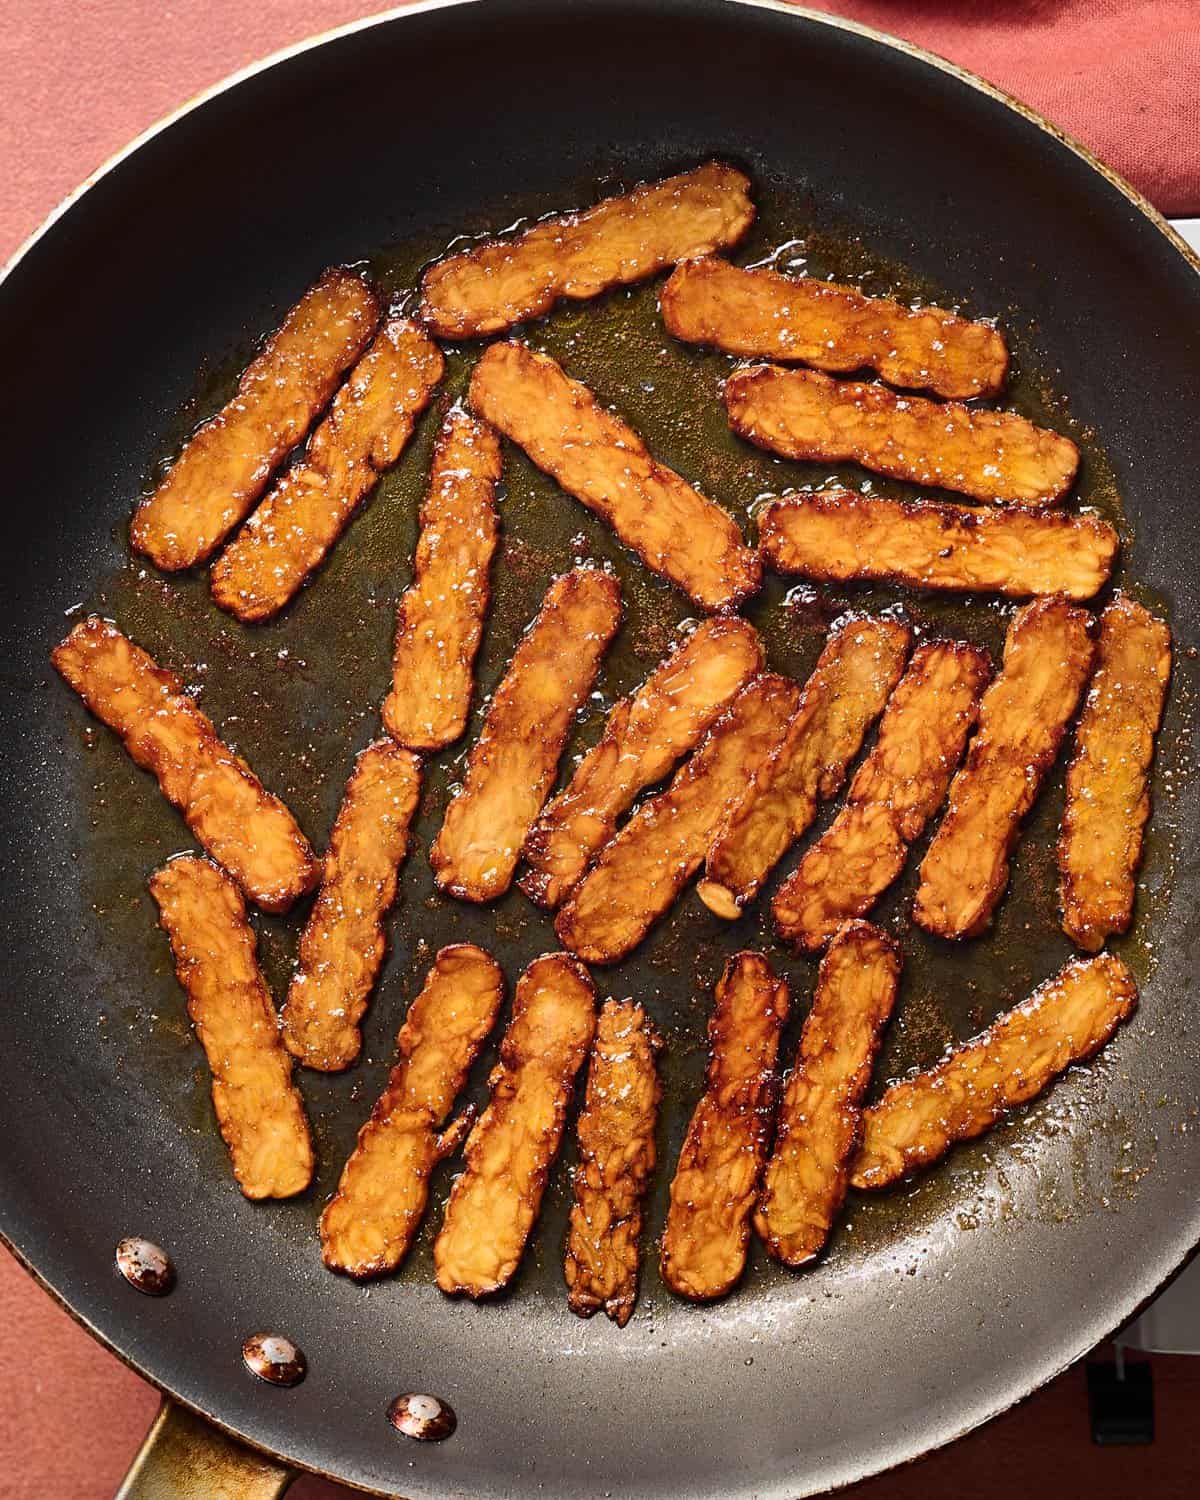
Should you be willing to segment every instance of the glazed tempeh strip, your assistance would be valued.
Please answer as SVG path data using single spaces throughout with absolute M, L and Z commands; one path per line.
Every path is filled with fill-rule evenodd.
M 634 430 L 600 404 L 587 387 L 571 379 L 554 360 L 514 343 L 491 345 L 475 367 L 468 393 L 473 410 L 523 448 L 533 462 L 613 528 L 620 540 L 637 553 L 649 568 L 670 580 L 706 611 L 735 607 L 761 585 L 761 566 L 731 516 L 666 466 L 655 460 Z
M 469 1112 L 440 1132 L 495 1021 L 503 996 L 503 975 L 489 954 L 468 943 L 440 949 L 419 995 L 413 1000 L 397 1038 L 399 1058 L 343 1169 L 337 1190 L 320 1218 L 324 1264 L 360 1280 L 394 1271 L 407 1255 L 422 1219 L 428 1199 L 430 1178 L 437 1163 L 457 1147 L 471 1118 Z
M 1141 858 L 1144 827 L 1150 812 L 1149 773 L 1170 675 L 1172 651 L 1169 627 L 1128 597 L 1119 594 L 1100 617 L 1096 667 L 1077 733 L 1075 756 L 1067 776 L 1067 794 L 1059 850 L 1064 931 L 1079 947 L 1098 952 L 1109 935 L 1126 931 L 1132 919 L 1136 874 Z
M 891 619 L 850 618 L 831 632 L 782 741 L 760 767 L 707 853 L 706 877 L 698 886 L 698 895 L 715 914 L 733 921 L 754 897 L 779 860 L 811 824 L 819 801 L 832 798 L 842 785 L 847 770 L 902 671 L 912 635 L 907 626 Z
M 667 328 L 675 337 L 743 356 L 807 364 L 832 373 L 847 373 L 869 366 L 893 386 L 932 390 L 942 397 L 963 399 L 994 395 L 1003 386 L 1009 358 L 1003 337 L 989 324 L 966 320 L 933 305 L 914 309 L 888 298 L 868 296 L 852 287 L 806 277 L 793 278 L 765 268 L 744 269 L 712 256 L 680 264 L 663 287 L 659 302 Z
M 890 581 L 921 589 L 1000 593 L 1015 597 L 1058 594 L 1077 600 L 1090 599 L 1108 580 L 1118 548 L 1117 531 L 1096 515 L 1014 509 L 983 511 L 967 506 L 926 502 L 911 503 L 835 490 L 807 494 L 789 494 L 769 503 L 760 516 L 760 546 L 765 564 L 777 572 L 826 581 Z
M 231 874 L 251 900 L 267 911 L 282 912 L 316 883 L 319 869 L 309 846 L 287 807 L 265 791 L 244 761 L 223 744 L 212 725 L 174 674 L 159 667 L 147 653 L 99 616 L 91 616 L 79 623 L 51 654 L 55 667 L 91 710 L 120 737 L 135 762 L 155 775 L 163 794 L 182 814 L 199 843 Z
M 675 1293 L 696 1301 L 718 1299 L 733 1287 L 744 1270 L 753 1208 L 766 1155 L 777 1094 L 774 1070 L 780 1037 L 789 1009 L 788 989 L 761 954 L 746 951 L 730 958 L 715 992 L 715 1008 L 709 1024 L 710 1055 L 704 1092 L 692 1116 L 670 1190 L 670 1203 L 659 1264 L 664 1283 Z
M 507 671 L 493 697 L 480 735 L 469 754 L 461 791 L 452 799 L 429 857 L 440 890 L 467 900 L 485 903 L 503 894 L 511 883 L 521 847 L 554 782 L 560 756 L 576 712 L 590 690 L 602 657 L 620 621 L 620 590 L 615 578 L 596 569 L 580 568 L 553 581 L 539 613 L 518 646 Z
M 495 333 L 547 312 L 559 298 L 586 300 L 612 287 L 640 281 L 685 258 L 736 244 L 755 217 L 746 177 L 734 169 L 714 161 L 685 174 L 640 186 L 625 195 L 608 199 L 588 210 L 542 221 L 514 239 L 486 243 L 438 263 L 423 278 L 421 316 L 440 337 L 459 339 Z
M 1072 486 L 1078 466 L 1079 454 L 1073 442 L 1014 413 L 983 410 L 896 393 L 880 385 L 838 380 L 816 372 L 761 365 L 736 371 L 725 384 L 725 400 L 732 427 L 742 438 L 791 459 L 836 463 L 853 461 L 889 477 L 964 493 L 977 499 L 1037 508 L 1058 504 Z
M 975 936 L 986 927 L 1009 879 L 1009 856 L 1046 773 L 1056 757 L 1091 670 L 1094 652 L 1088 613 L 1059 599 L 1042 599 L 1023 607 L 1012 619 L 1006 638 L 1002 671 L 982 697 L 977 728 L 963 766 L 951 784 L 948 808 L 922 863 L 913 913 L 918 923 L 929 932 L 947 939 Z
M 756 770 L 782 737 L 798 702 L 799 688 L 787 678 L 766 674 L 752 680 L 711 728 L 697 749 L 678 771 L 667 789 L 646 801 L 601 852 L 596 863 L 559 912 L 555 928 L 562 945 L 590 963 L 611 963 L 631 952 L 659 918 L 665 914 L 701 864 L 726 816 L 743 794 Z
M 601 1010 L 590 1060 L 585 1104 L 578 1123 L 579 1164 L 574 1172 L 573 1195 L 564 1268 L 570 1309 L 585 1318 L 601 1308 L 621 1327 L 628 1321 L 636 1301 L 644 1199 L 656 1161 L 655 1131 L 661 1091 L 655 1057 L 662 1043 L 641 1006 L 630 1000 L 608 1000 Z
M 755 1227 L 772 1257 L 795 1268 L 820 1253 L 843 1206 L 862 1117 L 861 1103 L 870 1082 L 873 1065 L 896 995 L 904 957 L 897 943 L 867 922 L 855 921 L 842 927 L 822 960 L 813 1004 L 802 1030 L 795 1067 L 786 1082 L 779 1108 L 776 1137 L 755 1214 Z
M 619 702 L 609 715 L 602 738 L 580 763 L 568 787 L 550 802 L 526 840 L 523 855 L 530 867 L 519 884 L 529 897 L 546 908 L 557 908 L 578 882 L 599 849 L 613 836 L 619 817 L 629 808 L 638 792 L 660 780 L 695 744 L 741 688 L 763 667 L 762 647 L 754 628 L 739 618 L 718 617 L 706 620 L 647 679 L 635 694 Z
M 299 943 L 299 963 L 281 1016 L 285 1046 L 304 1066 L 323 1071 L 343 1070 L 357 1058 L 361 1045 L 360 1023 L 386 951 L 383 918 L 395 900 L 399 867 L 407 852 L 409 825 L 417 806 L 421 783 L 420 759 L 386 739 L 367 747 L 358 757 L 333 828 L 324 862 L 322 884 Z
M 215 603 L 247 622 L 265 620 L 282 610 L 331 550 L 380 475 L 398 460 L 445 369 L 442 353 L 417 324 L 400 318 L 388 322 L 337 394 L 329 412 L 311 436 L 304 456 L 278 480 L 244 527 L 212 566 L 210 581 Z
M 255 940 L 240 893 L 226 875 L 205 859 L 188 855 L 171 861 L 152 876 L 149 888 L 160 910 L 160 924 L 169 935 L 178 978 L 187 995 L 188 1012 L 212 1071 L 212 1096 L 219 1127 L 230 1153 L 235 1177 L 247 1199 L 284 1198 L 305 1190 L 311 1178 L 314 1160 L 303 1102 L 292 1081 L 292 1062 L 280 1039 L 276 1014 L 256 959 Z
M 276 468 L 303 437 L 374 334 L 381 313 L 378 298 L 361 276 L 342 268 L 329 269 L 291 311 L 241 377 L 236 394 L 219 413 L 197 430 L 156 490 L 139 504 L 131 524 L 131 544 L 163 570 L 183 570 L 206 560 L 253 508 Z
M 496 433 L 458 408 L 448 415 L 437 437 L 428 492 L 422 505 L 413 581 L 399 602 L 391 687 L 382 709 L 384 725 L 392 738 L 414 750 L 436 751 L 458 739 L 465 730 L 473 686 L 473 671 L 490 597 L 489 570 L 500 531 L 495 495 L 502 473 L 500 446 Z
M 856 774 L 839 815 L 777 892 L 772 909 L 778 935 L 811 952 L 824 947 L 848 919 L 864 916 L 903 869 L 909 849 L 942 802 L 976 720 L 979 696 L 992 674 L 987 652 L 961 642 L 941 642 L 920 646 L 886 707 L 874 747 Z
M 1071 1065 L 1087 1060 L 1101 1049 L 1136 1007 L 1138 996 L 1134 978 L 1118 957 L 1108 955 L 1074 960 L 1018 1007 L 1002 1016 L 978 1036 L 954 1049 L 936 1067 L 896 1083 L 864 1114 L 862 1142 L 852 1168 L 851 1185 L 860 1189 L 880 1189 L 938 1160 L 953 1144 L 985 1133 L 1007 1110 L 1036 1096 Z
M 490 1076 L 490 1101 L 465 1142 L 465 1169 L 455 1181 L 434 1251 L 437 1284 L 445 1292 L 480 1297 L 501 1289 L 514 1274 L 539 1211 L 549 1169 L 558 1149 L 577 1074 L 591 1045 L 595 1023 L 593 987 L 584 967 L 561 953 L 536 959 L 521 976 L 514 999 L 512 1018 L 500 1047 L 500 1060 Z

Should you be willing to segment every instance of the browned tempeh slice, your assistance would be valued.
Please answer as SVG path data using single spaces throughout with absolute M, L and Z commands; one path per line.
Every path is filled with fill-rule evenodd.
M 786 1083 L 779 1108 L 775 1144 L 765 1172 L 754 1223 L 772 1257 L 795 1268 L 814 1258 L 824 1246 L 843 1204 L 862 1119 L 861 1102 L 870 1082 L 873 1065 L 896 996 L 903 960 L 901 949 L 892 939 L 868 923 L 854 920 L 841 928 L 821 962 L 813 1004 L 802 1029 L 796 1064 Z
M 718 1299 L 732 1288 L 744 1270 L 753 1207 L 765 1161 L 777 1094 L 774 1072 L 780 1036 L 789 1008 L 788 988 L 760 953 L 743 952 L 730 959 L 718 984 L 709 1029 L 710 1054 L 704 1092 L 692 1115 L 671 1186 L 668 1216 L 661 1246 L 660 1269 L 664 1283 L 675 1293 L 696 1301 Z
M 618 703 L 610 713 L 601 741 L 584 757 L 567 788 L 550 802 L 525 841 L 523 855 L 530 867 L 519 884 L 539 905 L 556 909 L 575 886 L 600 848 L 612 837 L 619 819 L 642 789 L 660 780 L 695 744 L 741 688 L 763 667 L 763 649 L 754 628 L 739 618 L 721 616 L 703 621 L 688 639 L 654 670 L 636 693 Z
M 588 210 L 541 221 L 514 239 L 488 242 L 438 263 L 424 275 L 421 317 L 442 337 L 460 339 L 494 333 L 547 312 L 559 298 L 586 300 L 612 287 L 641 281 L 684 258 L 735 245 L 755 218 L 746 176 L 731 167 L 712 161 L 688 173 L 640 186 L 627 194 L 605 200 Z
M 576 1169 L 564 1269 L 570 1309 L 585 1318 L 601 1308 L 621 1327 L 628 1321 L 636 1301 L 644 1198 L 656 1161 L 655 1131 L 661 1091 L 655 1056 L 662 1043 L 642 1007 L 631 1000 L 609 1000 L 600 1012 L 590 1061 L 585 1105 L 578 1124 L 579 1164 Z
M 939 1159 L 953 1144 L 983 1134 L 1008 1110 L 1036 1096 L 1067 1068 L 1096 1054 L 1134 1010 L 1138 999 L 1136 983 L 1126 966 L 1115 956 L 1107 954 L 1073 961 L 1017 1008 L 1004 1014 L 977 1037 L 955 1048 L 936 1067 L 897 1082 L 864 1114 L 862 1142 L 853 1164 L 851 1186 L 862 1189 L 882 1188 Z
M 303 296 L 242 375 L 236 394 L 219 413 L 197 430 L 156 490 L 138 505 L 131 526 L 131 545 L 164 570 L 186 569 L 206 560 L 253 508 L 277 466 L 297 444 L 333 395 L 342 376 L 365 348 L 380 320 L 379 298 L 360 275 L 342 268 L 332 268 Z
M 888 298 L 868 296 L 852 287 L 808 277 L 795 278 L 764 268 L 744 269 L 712 256 L 682 263 L 665 283 L 659 300 L 666 327 L 678 339 L 712 346 L 733 354 L 788 362 L 797 361 L 839 374 L 870 366 L 891 385 L 932 390 L 942 397 L 964 399 L 995 394 L 1003 386 L 1009 357 L 1003 338 L 990 324 L 966 320 L 933 305 L 914 309 Z
M 154 774 L 164 795 L 182 814 L 198 841 L 226 869 L 258 907 L 281 913 L 318 881 L 318 864 L 291 814 L 281 801 L 266 792 L 245 762 L 221 742 L 213 726 L 174 674 L 159 667 L 147 653 L 99 616 L 91 616 L 79 623 L 51 654 L 55 667 L 91 710 L 120 737 L 136 763 Z
M 811 952 L 824 947 L 848 919 L 864 916 L 902 871 L 909 849 L 942 802 L 976 720 L 979 698 L 992 672 L 987 652 L 961 642 L 938 642 L 919 647 L 885 709 L 875 745 L 856 774 L 839 815 L 777 892 L 772 909 L 778 935 Z
M 384 725 L 393 738 L 415 750 L 438 750 L 458 739 L 465 730 L 473 685 L 473 670 L 490 596 L 489 570 L 500 532 L 495 494 L 502 470 L 499 438 L 489 427 L 457 408 L 450 413 L 437 436 L 428 492 L 422 505 L 413 581 L 399 602 L 391 689 L 382 707 Z
M 188 1012 L 212 1071 L 212 1098 L 220 1130 L 230 1153 L 235 1177 L 247 1199 L 282 1198 L 304 1191 L 312 1176 L 314 1158 L 302 1099 L 292 1080 L 292 1062 L 280 1039 L 275 1010 L 256 961 L 255 940 L 241 895 L 230 879 L 206 859 L 187 855 L 173 860 L 153 874 L 149 888 L 160 910 L 160 924 L 169 935 L 179 981 L 187 995 Z
M 413 1000 L 397 1038 L 399 1058 L 342 1171 L 338 1187 L 321 1216 L 320 1231 L 325 1265 L 360 1280 L 394 1271 L 405 1258 L 420 1225 L 428 1199 L 430 1178 L 438 1162 L 458 1145 L 470 1118 L 469 1112 L 439 1134 L 494 1023 L 503 997 L 503 975 L 489 954 L 469 943 L 440 949 L 419 995 Z
M 292 599 L 336 543 L 354 513 L 384 471 L 397 461 L 445 369 L 441 351 L 416 323 L 400 318 L 389 321 L 340 389 L 327 416 L 314 431 L 303 458 L 281 476 L 238 535 L 213 564 L 210 579 L 214 602 L 246 622 L 261 621 L 277 613 Z
M 986 927 L 1009 879 L 1009 858 L 1023 821 L 1036 800 L 1044 774 L 1054 762 L 1091 670 L 1094 653 L 1090 614 L 1059 599 L 1037 600 L 1016 612 L 1007 632 L 1002 671 L 981 699 L 978 725 L 964 764 L 951 785 L 948 808 L 921 865 L 921 879 L 914 903 L 914 917 L 927 931 L 948 939 L 975 936 Z
M 1076 737 L 1076 753 L 1067 777 L 1065 809 L 1058 852 L 1064 932 L 1080 947 L 1098 952 L 1109 935 L 1126 931 L 1132 919 L 1136 874 L 1141 858 L 1144 827 L 1150 812 L 1149 773 L 1171 670 L 1171 635 L 1168 626 L 1127 596 L 1118 595 L 1100 617 L 1096 668 Z
M 558 1149 L 577 1074 L 587 1054 L 594 1033 L 594 990 L 585 968 L 561 953 L 535 959 L 518 981 L 511 1020 L 500 1047 L 500 1060 L 490 1076 L 490 1101 L 466 1141 L 464 1170 L 454 1183 L 434 1251 L 437 1284 L 445 1292 L 480 1297 L 501 1289 L 515 1272 L 539 1210 L 549 1170 Z
M 742 795 L 759 765 L 781 739 L 799 698 L 799 687 L 787 678 L 766 674 L 754 678 L 737 696 L 664 791 L 644 802 L 603 850 L 594 866 L 560 910 L 555 928 L 562 945 L 590 963 L 613 963 L 633 950 L 657 920 L 665 914 L 698 868 L 731 807 Z
M 398 869 L 407 852 L 409 825 L 418 803 L 422 766 L 417 756 L 385 739 L 366 748 L 358 757 L 333 828 L 324 862 L 322 884 L 299 943 L 299 961 L 282 1014 L 283 1038 L 288 1049 L 305 1066 L 325 1072 L 348 1068 L 360 1053 L 360 1024 L 386 950 L 383 921 L 396 896 Z
M 1036 426 L 1016 413 L 984 410 L 897 393 L 879 385 L 834 379 L 818 372 L 760 365 L 736 371 L 725 384 L 725 399 L 732 427 L 744 439 L 789 458 L 834 463 L 852 460 L 877 473 L 923 485 L 933 485 L 985 500 L 1037 508 L 1058 504 L 1074 482 L 1079 455 L 1070 439 Z
M 559 485 L 609 524 L 624 544 L 636 551 L 649 568 L 669 579 L 705 610 L 735 607 L 761 585 L 761 565 L 731 516 L 650 454 L 641 438 L 624 422 L 603 407 L 587 387 L 571 379 L 554 360 L 514 342 L 492 345 L 475 366 L 468 395 L 476 412 L 521 446 L 536 465 L 553 476 Z
M 831 632 L 781 742 L 760 767 L 722 827 L 706 858 L 706 876 L 697 891 L 712 912 L 732 921 L 752 899 L 779 860 L 812 823 L 819 801 L 833 797 L 842 785 L 847 769 L 902 672 L 912 633 L 897 620 L 850 617 Z
M 440 831 L 429 853 L 439 889 L 469 901 L 486 902 L 501 896 L 511 884 L 521 847 L 553 784 L 562 750 L 575 714 L 590 689 L 604 653 L 620 622 L 620 591 L 615 577 L 586 566 L 554 580 L 538 615 L 519 644 L 503 680 L 494 693 L 482 730 L 468 757 L 461 790 L 449 805 Z
M 827 581 L 891 581 L 922 589 L 969 592 L 995 592 L 1018 598 L 1054 594 L 1085 601 L 1097 593 L 1109 577 L 1118 548 L 1116 529 L 1094 514 L 1034 513 L 1024 509 L 982 510 L 966 506 L 928 502 L 910 503 L 838 490 L 785 495 L 769 503 L 760 515 L 760 548 L 766 565 L 778 572 Z

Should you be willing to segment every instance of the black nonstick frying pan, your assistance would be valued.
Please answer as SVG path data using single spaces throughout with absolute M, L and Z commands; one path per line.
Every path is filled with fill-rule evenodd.
M 1193 778 L 1200 531 L 1200 278 L 1182 246 L 1137 196 L 1045 125 L 976 81 L 885 38 L 782 6 L 715 0 L 493 0 L 409 9 L 298 49 L 211 95 L 121 158 L 47 227 L 0 284 L 7 543 L 0 558 L 4 755 L 0 765 L 0 903 L 7 982 L 0 1018 L 0 1231 L 78 1319 L 177 1401 L 128 1495 L 278 1494 L 289 1468 L 313 1468 L 367 1489 L 416 1497 L 638 1496 L 774 1500 L 822 1491 L 916 1456 L 1010 1406 L 1113 1330 L 1179 1266 L 1200 1237 L 1197 806 Z M 199 688 L 204 706 L 319 843 L 327 831 L 354 752 L 376 734 L 396 598 L 405 583 L 436 412 L 300 602 L 275 625 L 242 630 L 212 607 L 203 577 L 163 580 L 127 555 L 129 509 L 193 423 L 220 402 L 257 339 L 327 263 L 365 260 L 397 296 L 456 234 L 480 232 L 717 154 L 751 170 L 763 211 L 742 260 L 791 242 L 780 262 L 999 315 L 1017 352 L 1013 402 L 1079 437 L 1086 455 L 1081 500 L 1124 517 L 1123 581 L 1169 614 L 1179 647 L 1136 931 L 1117 945 L 1143 981 L 1143 1007 L 1100 1062 L 918 1182 L 877 1200 L 855 1198 L 824 1261 L 792 1277 L 756 1258 L 736 1295 L 706 1310 L 675 1303 L 660 1286 L 649 1245 L 642 1300 L 626 1330 L 567 1311 L 560 1270 L 569 1150 L 557 1169 L 533 1250 L 508 1296 L 479 1307 L 445 1301 L 431 1283 L 429 1244 L 452 1165 L 438 1181 L 425 1235 L 401 1277 L 365 1290 L 321 1269 L 314 1218 L 389 1067 L 393 1034 L 436 946 L 459 937 L 487 943 L 513 980 L 552 935 L 519 894 L 484 912 L 431 899 L 425 851 L 457 769 L 453 753 L 433 768 L 360 1066 L 344 1077 L 303 1077 L 322 1163 L 308 1197 L 268 1207 L 241 1200 L 211 1120 L 206 1078 L 144 884 L 149 871 L 188 842 L 183 824 L 53 676 L 46 655 L 80 607 L 98 607 Z M 750 452 L 729 436 L 714 396 L 728 360 L 669 345 L 647 287 L 560 312 L 524 332 L 624 409 L 661 454 L 744 516 L 760 494 L 824 476 Z M 876 1085 L 972 1031 L 1056 969 L 1069 953 L 1054 921 L 1052 845 L 1061 795 L 1061 768 L 1033 818 L 994 934 L 959 951 L 918 940 L 906 917 L 911 881 L 880 912 L 910 954 L 905 989 Z M 640 679 L 687 611 L 580 509 L 510 453 L 502 560 L 481 675 L 491 687 L 550 575 L 583 553 L 614 562 L 626 590 L 626 625 L 600 687 L 609 700 Z M 670 1041 L 653 1234 L 703 1063 L 703 1020 L 724 953 L 766 941 L 805 1012 L 815 971 L 768 943 L 760 914 L 724 929 L 689 896 L 630 962 L 598 976 L 600 991 L 644 998 Z M 830 619 L 847 606 L 901 604 L 923 630 L 954 629 L 996 646 L 1005 620 L 996 607 L 785 588 L 777 579 L 751 609 L 779 669 L 804 672 Z M 114 1271 L 114 1246 L 125 1235 L 145 1235 L 170 1252 L 178 1282 L 168 1297 L 141 1297 Z M 286 1390 L 255 1379 L 242 1364 L 243 1338 L 258 1331 L 288 1335 L 307 1355 L 307 1379 Z M 410 1441 L 385 1416 L 398 1393 L 430 1393 L 455 1409 L 458 1429 L 443 1442 Z M 300 915 L 259 922 L 263 961 L 279 990 Z M 278 1461 L 241 1461 L 239 1488 L 216 1489 L 238 1451 L 185 1407 Z M 575 751 L 598 730 L 600 702 L 582 721 Z M 452 357 L 452 396 L 477 350 Z

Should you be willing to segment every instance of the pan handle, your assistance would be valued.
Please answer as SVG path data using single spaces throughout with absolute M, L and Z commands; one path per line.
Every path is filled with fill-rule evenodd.
M 296 1476 L 296 1472 L 250 1449 L 170 1399 L 165 1397 L 155 1420 L 114 1500 L 279 1500 Z

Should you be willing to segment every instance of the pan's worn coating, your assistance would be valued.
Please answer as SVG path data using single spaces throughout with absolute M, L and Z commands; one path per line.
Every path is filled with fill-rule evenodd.
M 60 218 L 0 285 L 0 335 L 18 353 L 1 375 L 10 520 L 1 560 L 0 918 L 8 984 L 0 1018 L 0 1229 L 84 1320 L 151 1377 L 259 1445 L 362 1486 L 424 1500 L 525 1500 L 537 1491 L 585 1500 L 794 1500 L 917 1455 L 1013 1403 L 1112 1329 L 1171 1272 L 1200 1235 L 1200 1042 L 1192 995 L 1200 942 L 1193 711 L 1197 690 L 1197 511 L 1185 477 L 1200 471 L 1199 277 L 1147 212 L 1041 126 L 946 68 L 827 20 L 721 0 L 494 0 L 404 12 L 300 53 L 216 96 L 123 160 Z M 411 442 L 300 596 L 275 622 L 247 628 L 214 609 L 203 573 L 164 577 L 126 552 L 128 515 L 191 429 L 226 400 L 256 345 L 327 265 L 363 261 L 401 306 L 423 267 L 452 244 L 732 152 L 753 177 L 760 214 L 736 256 L 1000 320 L 1014 356 L 1003 405 L 1076 440 L 1084 455 L 1078 496 L 1123 527 L 1118 582 L 1171 621 L 1179 649 L 1153 785 L 1155 804 L 1132 933 L 1112 945 L 1137 971 L 1143 1007 L 1100 1059 L 909 1185 L 873 1199 L 854 1194 L 820 1263 L 793 1277 L 753 1249 L 747 1275 L 730 1300 L 696 1309 L 665 1293 L 654 1260 L 671 1174 L 660 1166 L 648 1201 L 642 1295 L 626 1329 L 570 1313 L 561 1276 L 574 1126 L 550 1180 L 534 1243 L 508 1294 L 485 1306 L 446 1301 L 433 1285 L 430 1248 L 455 1163 L 438 1168 L 425 1226 L 399 1277 L 363 1289 L 322 1269 L 314 1223 L 390 1066 L 396 1029 L 440 945 L 472 940 L 496 954 L 510 982 L 553 941 L 550 920 L 515 889 L 489 910 L 437 897 L 425 855 L 491 693 L 551 577 L 582 559 L 613 564 L 626 618 L 561 765 L 560 786 L 617 698 L 638 686 L 694 609 L 623 551 L 609 531 L 506 444 L 500 552 L 468 735 L 431 761 L 358 1066 L 344 1075 L 301 1076 L 319 1162 L 314 1188 L 286 1204 L 248 1204 L 236 1190 L 145 879 L 188 835 L 147 778 L 53 675 L 46 653 L 84 609 L 102 610 L 198 692 L 200 704 L 323 848 L 356 752 L 376 737 L 436 426 L 464 388 L 480 345 L 448 346 L 446 381 Z M 718 391 L 733 361 L 665 334 L 654 280 L 531 322 L 520 333 L 616 408 L 659 457 L 752 530 L 756 500 L 794 486 L 862 485 L 862 470 L 785 463 L 730 435 Z M 1061 761 L 1027 824 L 993 932 L 956 950 L 920 935 L 908 916 L 923 844 L 872 916 L 906 950 L 905 976 L 869 1097 L 1027 995 L 1071 956 L 1055 912 Z M 658 1161 L 672 1164 L 700 1089 L 711 990 L 729 953 L 762 945 L 794 996 L 781 1056 L 793 1056 L 816 968 L 773 943 L 767 924 L 773 882 L 742 920 L 724 924 L 687 899 L 625 963 L 598 974 L 600 996 L 634 997 L 666 1039 Z M 764 636 L 771 670 L 806 676 L 830 622 L 848 608 L 902 609 L 922 640 L 943 632 L 997 651 L 1011 607 L 879 588 L 816 587 L 772 576 L 744 611 Z M 112 1269 L 113 1246 L 131 1233 L 164 1245 L 179 1273 L 169 1298 L 139 1298 Z M 241 1340 L 266 1328 L 297 1340 L 309 1373 L 293 1390 L 271 1389 L 243 1371 Z M 404 1390 L 447 1399 L 459 1423 L 445 1443 L 411 1444 L 387 1424 L 387 1405 Z M 281 1000 L 306 908 L 255 919 L 264 971 Z M 465 1092 L 478 1104 L 494 1053 L 486 1049 Z

